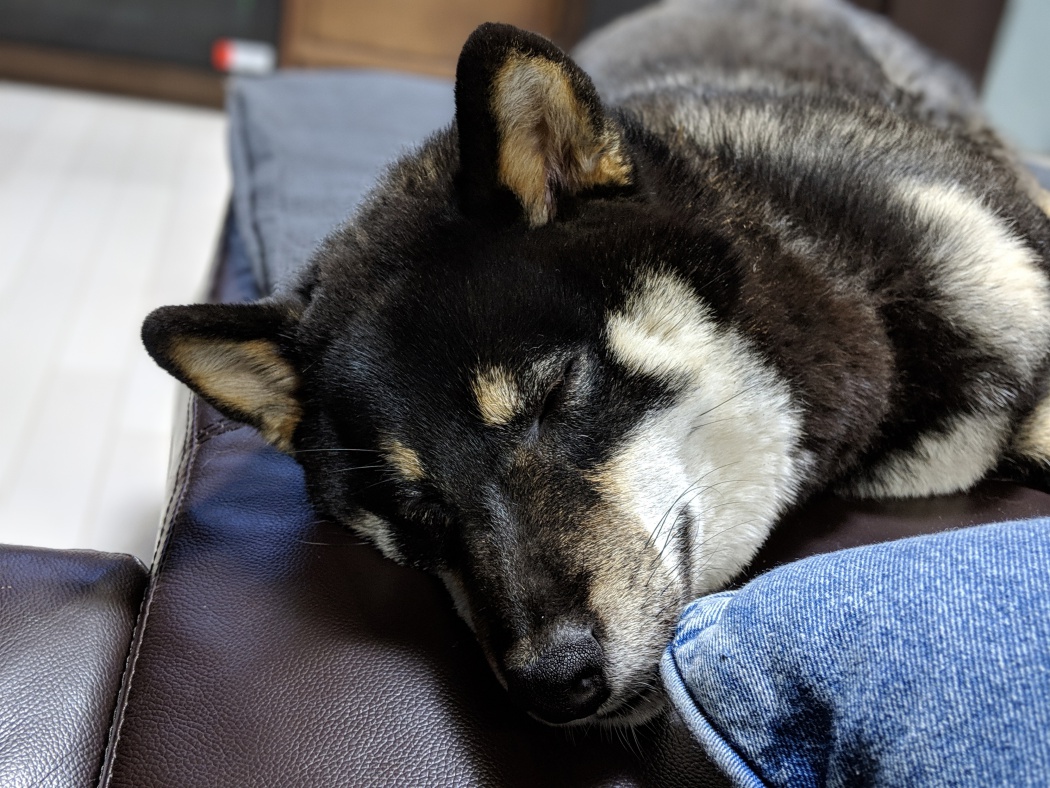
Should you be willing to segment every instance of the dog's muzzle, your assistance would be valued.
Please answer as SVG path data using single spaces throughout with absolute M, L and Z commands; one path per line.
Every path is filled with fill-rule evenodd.
M 546 639 L 538 655 L 523 663 L 505 667 L 503 672 L 512 698 L 535 716 L 549 723 L 565 723 L 590 717 L 608 699 L 610 692 L 604 673 L 604 653 L 589 627 L 558 628 L 554 635 Z

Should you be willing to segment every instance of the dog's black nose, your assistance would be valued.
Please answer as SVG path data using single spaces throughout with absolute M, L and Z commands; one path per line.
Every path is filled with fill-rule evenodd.
M 589 629 L 560 629 L 557 634 L 548 640 L 538 656 L 519 666 L 508 667 L 504 672 L 509 692 L 516 701 L 540 718 L 550 723 L 562 723 L 584 718 L 594 713 L 610 695 L 604 674 L 604 652 Z

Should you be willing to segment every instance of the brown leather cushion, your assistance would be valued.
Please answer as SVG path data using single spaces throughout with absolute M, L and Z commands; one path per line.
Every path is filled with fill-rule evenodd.
M 96 786 L 133 630 L 147 580 L 145 568 L 132 557 L 81 551 L 62 551 L 0 546 L 0 786 Z

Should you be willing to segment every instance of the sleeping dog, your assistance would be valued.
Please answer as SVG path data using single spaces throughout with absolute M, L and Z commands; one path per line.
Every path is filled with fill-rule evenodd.
M 727 584 L 744 568 L 780 517 L 820 489 L 867 497 L 927 496 L 964 490 L 995 469 L 1042 480 L 1050 458 L 1050 408 L 1045 401 L 1050 350 L 1050 223 L 1039 205 L 1044 196 L 984 122 L 966 80 L 876 18 L 828 0 L 692 0 L 666 3 L 623 20 L 585 43 L 573 60 L 541 37 L 504 25 L 484 24 L 468 38 L 457 65 L 455 119 L 388 170 L 351 219 L 324 240 L 297 282 L 258 304 L 166 307 L 148 316 L 142 336 L 155 361 L 227 415 L 246 422 L 302 464 L 315 506 L 370 541 L 388 558 L 439 576 L 509 694 L 535 717 L 550 723 L 637 724 L 661 708 L 657 662 L 685 602 Z

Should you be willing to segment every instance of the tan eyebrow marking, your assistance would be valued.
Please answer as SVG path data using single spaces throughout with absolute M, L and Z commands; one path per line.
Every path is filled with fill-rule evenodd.
M 514 377 L 503 367 L 490 367 L 478 371 L 472 384 L 472 388 L 480 414 L 484 422 L 491 426 L 500 426 L 509 423 L 521 410 L 523 405 L 521 393 Z
M 396 439 L 388 438 L 381 442 L 381 449 L 387 459 L 404 478 L 410 481 L 419 481 L 425 478 L 425 470 L 417 452 Z

